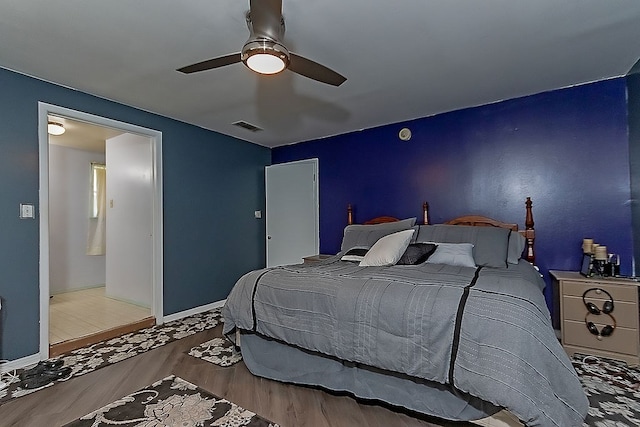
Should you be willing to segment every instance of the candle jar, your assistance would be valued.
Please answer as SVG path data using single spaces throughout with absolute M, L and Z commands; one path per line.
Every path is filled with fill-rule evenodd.
M 593 242 L 594 244 L 593 239 L 585 238 L 583 241 L 582 247 L 583 253 L 587 254 L 591 254 L 593 253 L 592 248 Z

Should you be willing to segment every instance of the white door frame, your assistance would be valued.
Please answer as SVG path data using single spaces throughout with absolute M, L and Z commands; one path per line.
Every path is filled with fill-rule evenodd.
M 39 358 L 43 360 L 49 358 L 49 294 L 50 290 L 49 275 L 49 153 L 47 126 L 49 114 L 112 128 L 148 137 L 151 142 L 153 177 L 152 181 L 153 191 L 153 281 L 152 285 L 153 293 L 151 310 L 157 324 L 163 324 L 163 264 L 162 169 L 162 132 L 82 112 L 55 105 L 42 102 L 38 102 L 39 175 L 39 220 L 40 230 L 39 234 L 40 248 L 39 284 L 40 292 L 40 333 Z

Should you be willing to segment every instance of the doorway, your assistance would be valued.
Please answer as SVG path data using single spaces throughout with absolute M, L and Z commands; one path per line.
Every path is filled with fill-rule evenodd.
M 101 260 L 104 266 L 102 282 L 122 284 L 126 277 L 119 272 L 130 270 L 135 282 L 148 282 L 148 288 L 129 293 L 125 290 L 132 284 L 100 289 L 85 289 L 76 295 L 85 294 L 93 304 L 98 297 L 111 299 L 124 304 L 133 303 L 146 307 L 152 316 L 139 325 L 131 324 L 104 332 L 94 334 L 87 339 L 99 340 L 107 338 L 115 333 L 121 334 L 155 323 L 161 324 L 163 320 L 162 307 L 162 216 L 161 133 L 156 131 L 44 103 L 39 103 L 40 185 L 40 359 L 50 358 L 50 294 L 61 291 L 58 278 L 51 275 L 56 271 L 56 256 L 51 245 L 58 224 L 53 209 L 57 203 L 53 198 L 57 196 L 52 186 L 50 164 L 51 157 L 59 156 L 59 149 L 50 149 L 46 127 L 50 117 L 55 116 L 60 121 L 106 130 L 106 143 L 118 149 L 110 149 L 114 159 L 118 156 L 141 155 L 145 162 L 133 165 L 135 170 L 141 171 L 137 181 L 145 181 L 144 193 L 133 194 L 128 198 L 119 193 L 115 202 L 120 208 L 120 218 L 111 224 L 123 224 L 132 218 L 126 212 L 134 212 L 140 222 L 140 211 L 148 212 L 142 221 L 147 227 L 134 226 L 141 231 L 140 236 L 131 236 L 131 243 L 138 238 L 143 239 L 144 253 L 133 255 L 146 266 L 142 275 L 126 266 L 118 267 L 118 250 L 107 251 L 114 254 L 110 263 L 104 255 Z M 128 233 L 126 227 L 111 225 L 106 235 L 120 236 Z M 75 290 L 62 288 L 65 297 L 58 298 L 58 302 L 75 299 Z M 130 205 L 128 200 L 137 201 L 147 199 L 148 204 L 143 207 Z M 100 277 L 85 281 L 85 288 L 92 288 L 92 282 L 101 282 Z M 110 185 L 114 189 L 119 187 L 129 189 L 125 183 L 115 181 Z M 109 270 L 120 275 L 114 280 L 108 280 Z M 89 206 L 76 208 L 85 216 L 89 210 Z M 90 261 L 99 266 L 99 257 L 83 257 L 95 259 Z M 94 234 L 85 229 L 75 234 Z M 108 239 L 113 247 L 118 237 Z M 69 211 L 68 220 L 77 213 Z M 115 204 L 111 195 L 111 208 Z M 86 182 L 88 192 L 90 182 Z

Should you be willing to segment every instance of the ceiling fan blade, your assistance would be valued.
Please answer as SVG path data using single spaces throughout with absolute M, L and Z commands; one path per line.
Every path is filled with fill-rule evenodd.
M 241 62 L 241 55 L 240 52 L 204 61 L 187 66 L 177 69 L 177 71 L 187 74 L 213 69 L 236 63 Z
M 250 0 L 250 9 L 249 14 L 252 27 L 252 36 L 261 37 L 266 37 L 277 42 L 283 36 L 282 15 L 282 0 Z
M 335 86 L 339 86 L 347 80 L 345 77 L 327 67 L 308 59 L 290 52 L 290 63 L 288 69 L 296 73 L 317 81 Z

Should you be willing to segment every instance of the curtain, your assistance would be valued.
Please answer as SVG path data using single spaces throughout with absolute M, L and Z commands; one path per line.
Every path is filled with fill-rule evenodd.
M 105 255 L 106 251 L 106 169 L 105 165 L 92 163 L 91 188 L 91 213 L 89 221 L 89 226 L 87 246 L 87 255 Z

